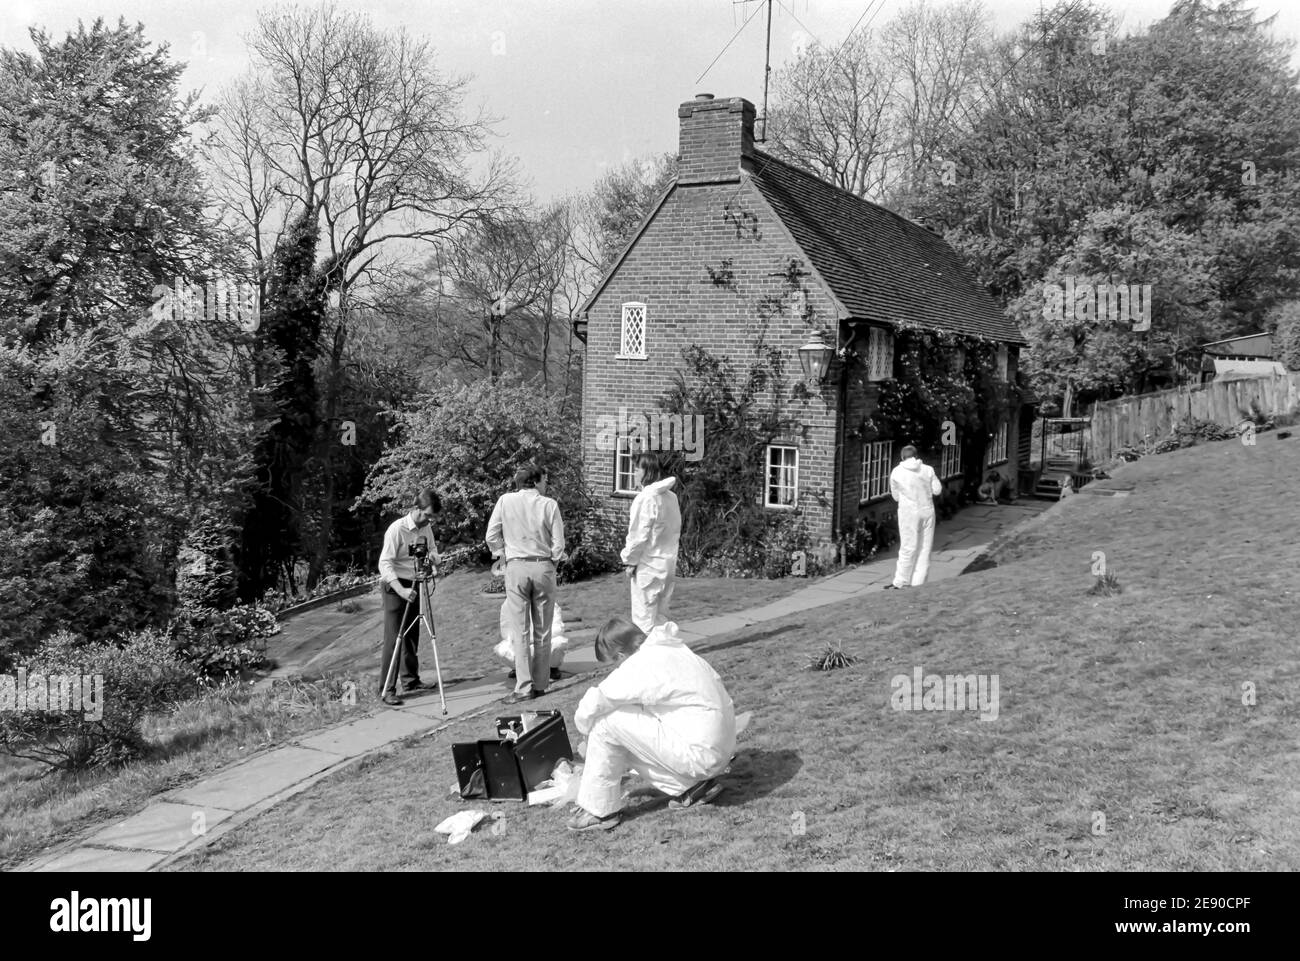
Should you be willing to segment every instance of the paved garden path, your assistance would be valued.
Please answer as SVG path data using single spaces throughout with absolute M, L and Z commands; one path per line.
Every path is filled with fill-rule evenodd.
M 408 737 L 432 735 L 460 717 L 485 709 L 508 694 L 512 686 L 504 670 L 492 676 L 449 685 L 446 694 L 448 715 L 443 717 L 436 693 L 407 701 L 403 707 L 384 709 L 338 726 L 311 733 L 227 767 L 203 779 L 158 796 L 139 813 L 101 827 L 82 838 L 51 851 L 18 869 L 43 871 L 148 871 L 212 840 L 364 756 Z M 864 564 L 820 580 L 773 603 L 678 625 L 689 644 L 764 621 L 879 591 L 892 579 L 895 551 Z M 937 527 L 929 575 L 930 582 L 955 577 L 999 536 L 1052 506 L 1047 501 L 1021 500 L 1011 505 L 971 506 Z M 565 669 L 581 675 L 600 668 L 588 643 L 594 628 L 569 632 L 574 645 L 564 663 Z M 580 675 L 561 686 L 587 683 Z

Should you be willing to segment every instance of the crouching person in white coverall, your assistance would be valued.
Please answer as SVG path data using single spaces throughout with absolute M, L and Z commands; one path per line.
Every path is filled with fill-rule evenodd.
M 681 515 L 677 497 L 672 489 L 676 482 L 676 477 L 666 475 L 665 456 L 650 451 L 636 456 L 633 479 L 642 488 L 631 505 L 628 534 L 620 557 L 631 583 L 631 620 L 644 632 L 648 633 L 657 625 L 668 621 L 681 528 Z
M 898 505 L 897 514 L 900 538 L 899 553 L 893 582 L 886 589 L 923 585 L 927 576 L 936 520 L 933 499 L 942 493 L 942 486 L 932 468 L 922 463 L 914 446 L 908 445 L 901 450 L 901 463 L 890 474 L 890 493 Z
M 726 768 L 734 754 L 736 735 L 733 703 L 716 671 L 684 644 L 673 621 L 658 625 L 648 636 L 622 617 L 609 621 L 596 636 L 596 655 L 601 662 L 622 661 L 602 683 L 588 690 L 576 710 L 575 721 L 579 731 L 587 736 L 587 746 L 577 801 L 580 811 L 567 823 L 570 830 L 613 829 L 621 819 L 624 774 L 635 772 L 671 798 L 670 806 L 684 807 L 712 800 L 722 790 L 715 780 Z

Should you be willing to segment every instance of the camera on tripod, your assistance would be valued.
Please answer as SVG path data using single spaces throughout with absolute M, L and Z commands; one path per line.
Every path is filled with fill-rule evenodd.
M 416 580 L 431 580 L 435 573 L 429 557 L 429 546 L 426 537 L 419 537 L 416 542 L 408 545 L 408 557 L 416 559 Z

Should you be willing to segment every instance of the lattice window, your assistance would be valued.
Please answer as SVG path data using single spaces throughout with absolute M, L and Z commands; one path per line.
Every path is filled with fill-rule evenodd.
M 622 321 L 621 344 L 618 356 L 625 359 L 647 359 L 646 349 L 647 317 L 646 305 L 642 303 L 627 303 L 622 306 Z
M 862 500 L 866 501 L 889 494 L 889 479 L 892 463 L 892 439 L 864 444 L 863 448 L 862 465 Z
M 952 444 L 944 444 L 941 451 L 939 477 L 945 480 L 962 474 L 960 438 L 958 435 Z
M 767 447 L 766 464 L 765 507 L 795 507 L 797 502 L 798 480 L 798 448 L 791 446 L 772 445 Z
M 965 351 L 963 347 L 955 347 L 950 355 L 950 372 L 955 376 L 959 377 L 964 373 L 965 355 Z
M 892 331 L 879 327 L 870 327 L 869 331 L 868 346 L 868 381 L 888 380 L 893 377 L 894 346 Z

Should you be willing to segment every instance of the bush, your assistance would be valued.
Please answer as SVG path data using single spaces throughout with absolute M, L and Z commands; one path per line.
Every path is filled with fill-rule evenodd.
M 561 585 L 587 579 L 616 570 L 620 567 L 620 553 L 625 537 L 624 527 L 596 509 L 594 502 L 590 502 L 580 509 L 572 519 L 565 517 L 568 560 L 558 568 L 558 580 Z
M 47 698 L 42 709 L 0 712 L 0 752 L 45 763 L 56 770 L 74 770 L 119 764 L 141 755 L 146 747 L 141 728 L 145 716 L 170 706 L 192 690 L 193 675 L 174 653 L 171 640 L 160 632 L 146 630 L 125 635 L 120 642 L 84 643 L 81 638 L 66 631 L 54 635 L 40 646 L 26 666 L 29 687 L 35 675 L 93 679 L 76 704 L 59 697 L 56 710 Z M 0 693 L 0 701 L 7 700 L 7 693 Z
M 193 667 L 200 679 L 207 681 L 236 675 L 267 665 L 265 638 L 278 634 L 280 627 L 274 615 L 266 609 L 252 606 L 242 606 L 223 611 L 201 608 L 184 611 L 173 623 L 171 629 L 172 640 L 176 653 Z

